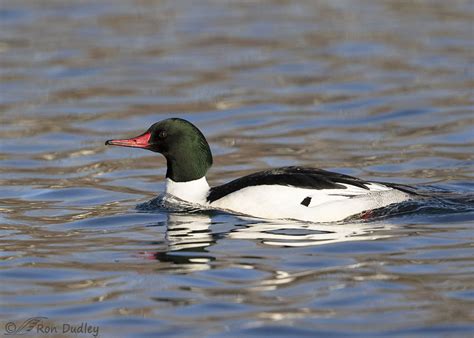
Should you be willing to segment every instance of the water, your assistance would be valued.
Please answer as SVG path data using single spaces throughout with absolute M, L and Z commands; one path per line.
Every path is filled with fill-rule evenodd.
M 473 97 L 474 7 L 472 1 L 272 1 L 250 2 L 204 1 L 65 1 L 3 0 L 0 6 L 1 152 L 1 249 L 0 332 L 7 333 L 31 317 L 48 317 L 38 320 L 43 326 L 82 325 L 98 326 L 102 337 L 307 335 L 402 336 L 471 336 L 474 329 L 474 202 L 474 130 Z M 164 190 L 165 161 L 154 153 L 133 149 L 104 147 L 105 139 L 138 135 L 155 122 L 173 115 L 188 119 L 200 127 L 212 146 L 215 162 L 208 178 L 215 185 L 263 168 L 288 165 L 315 166 L 369 179 L 414 185 L 429 197 L 380 212 L 371 220 L 356 219 L 339 224 L 314 224 L 285 221 L 271 222 L 217 212 L 182 211 L 156 202 L 151 209 L 142 206 Z M 39 334 L 37 324 L 28 334 Z

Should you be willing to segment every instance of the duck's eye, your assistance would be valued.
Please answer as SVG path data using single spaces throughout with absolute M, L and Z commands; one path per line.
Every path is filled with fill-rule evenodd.
M 159 132 L 158 137 L 161 139 L 165 139 L 167 136 L 167 132 L 164 130 L 163 130 Z

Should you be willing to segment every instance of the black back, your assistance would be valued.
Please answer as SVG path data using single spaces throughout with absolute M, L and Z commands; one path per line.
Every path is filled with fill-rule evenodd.
M 270 185 L 274 185 L 291 186 L 301 188 L 321 190 L 322 189 L 344 189 L 348 188 L 340 183 L 350 185 L 369 190 L 367 186 L 368 182 L 357 178 L 342 174 L 326 171 L 321 169 L 297 167 L 293 166 L 291 167 L 285 167 L 263 171 L 248 175 L 237 179 L 223 185 L 211 188 L 207 200 L 211 203 L 229 194 L 249 186 Z

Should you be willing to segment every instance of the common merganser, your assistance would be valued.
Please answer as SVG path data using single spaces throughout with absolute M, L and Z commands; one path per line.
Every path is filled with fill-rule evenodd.
M 210 187 L 205 176 L 213 162 L 211 151 L 206 139 L 199 129 L 187 120 L 176 118 L 171 118 L 153 124 L 144 134 L 128 139 L 117 139 L 105 141 L 105 145 L 112 145 L 145 149 L 163 154 L 167 161 L 166 184 L 166 193 L 174 196 L 181 200 L 207 208 L 215 208 L 261 218 L 278 219 L 293 219 L 314 222 L 327 222 L 340 221 L 352 216 L 368 211 L 408 200 L 412 197 L 409 191 L 396 184 L 372 182 L 349 176 L 320 169 L 291 166 L 262 171 L 245 176 L 216 187 Z

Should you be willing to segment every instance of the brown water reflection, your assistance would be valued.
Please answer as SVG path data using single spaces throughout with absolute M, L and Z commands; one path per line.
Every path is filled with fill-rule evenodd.
M 342 335 L 470 335 L 473 313 L 472 207 L 474 148 L 473 87 L 474 7 L 471 1 L 266 1 L 255 2 L 117 0 L 113 1 L 3 0 L 0 5 L 0 200 L 0 313 L 5 323 L 43 315 L 55 323 L 87 321 L 101 326 L 101 335 L 136 337 L 142 335 Z M 137 203 L 148 201 L 163 190 L 164 159 L 148 152 L 108 149 L 102 143 L 111 137 L 136 135 L 154 122 L 172 116 L 187 118 L 200 127 L 209 139 L 215 160 L 208 180 L 214 185 L 259 169 L 285 165 L 304 165 L 320 167 L 372 179 L 426 185 L 438 192 L 446 190 L 462 197 L 464 208 L 452 202 L 424 206 L 415 213 L 366 223 L 356 222 L 329 226 L 294 223 L 272 223 L 217 213 L 190 215 L 159 209 L 149 212 L 134 209 Z

